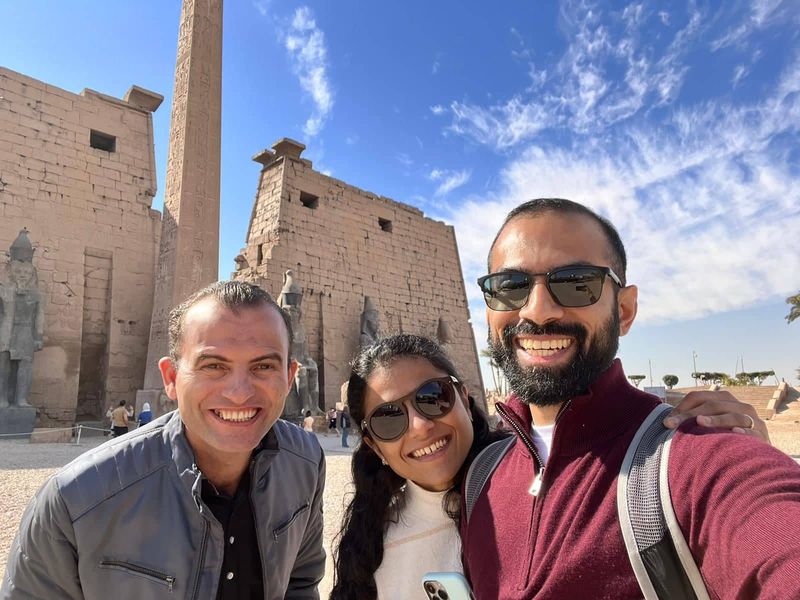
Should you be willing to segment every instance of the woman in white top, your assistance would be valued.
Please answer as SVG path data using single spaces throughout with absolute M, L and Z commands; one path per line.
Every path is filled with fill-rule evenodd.
M 310 410 L 306 410 L 305 415 L 303 422 L 303 429 L 308 432 L 313 432 L 314 419 Z
M 490 431 L 484 414 L 477 409 L 448 357 L 435 342 L 419 336 L 395 335 L 381 340 L 362 350 L 354 362 L 346 393 L 354 424 L 358 424 L 363 441 L 353 455 L 352 464 L 355 493 L 346 511 L 335 554 L 335 581 L 331 599 L 396 599 L 425 597 L 420 579 L 428 571 L 462 571 L 457 523 L 460 501 L 457 486 L 463 476 L 462 468 L 469 455 L 505 434 Z

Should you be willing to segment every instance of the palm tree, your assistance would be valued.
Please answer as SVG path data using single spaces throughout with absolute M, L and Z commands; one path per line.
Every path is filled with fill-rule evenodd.
M 497 392 L 498 384 L 495 369 L 496 366 L 492 358 L 490 349 L 482 349 L 479 353 L 482 358 L 488 358 L 491 370 L 493 382 L 493 389 Z
M 800 293 L 786 298 L 786 302 L 792 306 L 789 313 L 786 317 L 788 323 L 792 322 L 796 319 L 800 318 Z
M 800 318 L 800 293 L 794 295 L 787 298 L 786 302 L 792 306 L 789 313 L 786 317 L 787 322 L 790 323 L 799 318 Z M 797 376 L 800 380 L 800 368 L 797 368 Z
M 506 384 L 507 383 L 503 374 L 500 368 L 492 358 L 491 351 L 488 349 L 484 349 L 479 352 L 481 357 L 489 359 L 489 363 L 491 370 L 493 382 L 494 390 L 502 399 L 507 395 Z

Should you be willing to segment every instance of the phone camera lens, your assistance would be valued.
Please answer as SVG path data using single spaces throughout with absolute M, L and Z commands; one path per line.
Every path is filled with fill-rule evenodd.
M 434 594 L 436 593 L 436 589 L 434 585 L 430 582 L 425 582 L 425 587 L 426 591 L 430 594 Z
M 444 590 L 439 590 L 439 598 L 442 600 L 449 600 L 449 597 L 446 591 Z

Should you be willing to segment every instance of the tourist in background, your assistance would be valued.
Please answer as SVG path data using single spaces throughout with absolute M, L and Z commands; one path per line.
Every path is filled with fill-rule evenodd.
M 328 427 L 328 434 L 332 431 L 338 435 L 337 424 L 337 413 L 336 408 L 332 407 L 327 411 Z
M 138 418 L 138 422 L 139 426 L 145 425 L 151 421 L 153 417 L 150 404 L 148 402 L 144 402 L 141 411 Z
M 306 410 L 305 415 L 303 422 L 303 429 L 308 432 L 313 432 L 314 419 L 310 410 Z
M 124 400 L 121 400 L 118 406 L 111 413 L 111 426 L 114 438 L 129 432 L 128 422 L 129 416 L 126 408 L 126 404 Z
M 339 420 L 342 434 L 341 441 L 342 439 L 342 447 L 349 447 L 348 442 L 349 430 L 351 422 L 351 418 L 349 406 L 345 405 L 341 411 Z

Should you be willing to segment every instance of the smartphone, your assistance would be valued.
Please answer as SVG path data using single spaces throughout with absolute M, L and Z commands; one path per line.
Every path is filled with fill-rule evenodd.
M 429 572 L 424 575 L 422 579 L 423 588 L 429 600 L 474 600 L 469 584 L 462 574 L 454 572 Z

